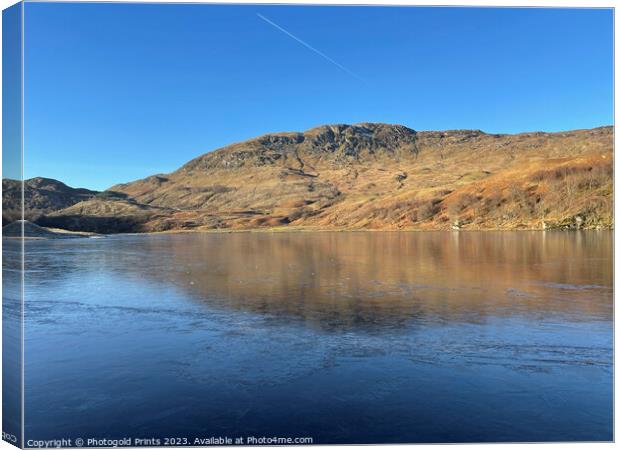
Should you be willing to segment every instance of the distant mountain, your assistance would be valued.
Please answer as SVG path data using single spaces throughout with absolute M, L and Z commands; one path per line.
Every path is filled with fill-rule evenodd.
M 23 181 L 25 215 L 27 220 L 35 220 L 45 214 L 63 209 L 80 202 L 93 198 L 98 192 L 80 188 L 72 188 L 61 182 L 53 179 L 37 177 Z M 21 181 L 9 179 L 2 179 L 3 225 L 16 220 L 21 219 L 22 185 Z
M 613 127 L 605 127 L 556 133 L 488 134 L 478 130 L 431 131 L 418 132 L 400 125 L 363 123 L 354 125 L 327 125 L 300 132 L 268 134 L 203 154 L 169 174 L 160 174 L 129 183 L 114 186 L 104 193 L 46 214 L 37 223 L 68 229 L 102 232 L 195 229 L 250 229 L 270 227 L 320 229 L 507 229 L 555 227 L 607 228 L 612 226 L 613 166 Z

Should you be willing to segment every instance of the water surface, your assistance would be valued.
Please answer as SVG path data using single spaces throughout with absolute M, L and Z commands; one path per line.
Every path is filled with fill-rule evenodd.
M 429 233 L 265 233 L 130 235 L 105 238 L 26 242 L 26 272 L 25 391 L 26 439 L 81 438 L 255 436 L 310 437 L 317 443 L 612 440 L 612 232 L 501 232 L 463 233 Z

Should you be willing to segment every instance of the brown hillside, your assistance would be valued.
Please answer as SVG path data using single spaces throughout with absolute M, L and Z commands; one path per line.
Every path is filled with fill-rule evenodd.
M 23 190 L 25 213 L 25 220 L 35 220 L 45 214 L 62 209 L 96 196 L 97 192 L 81 188 L 72 188 L 57 180 L 47 178 L 37 177 L 23 181 Z M 3 215 L 3 224 L 10 223 L 21 218 L 22 186 L 21 180 L 3 179 L 2 184 L 3 197 L 2 201 Z
M 247 229 L 273 227 L 324 229 L 448 229 L 456 223 L 462 229 L 510 229 L 552 227 L 612 227 L 613 157 L 613 127 L 555 133 L 526 133 L 514 135 L 494 135 L 475 130 L 459 130 L 440 132 L 417 132 L 403 126 L 365 123 L 356 125 L 332 125 L 319 127 L 303 132 L 269 134 L 207 153 L 189 162 L 174 172 L 112 187 L 110 191 L 127 197 L 123 200 L 103 200 L 98 198 L 53 213 L 53 226 L 67 226 L 71 229 L 87 229 L 95 218 L 131 217 L 135 231 L 155 231 L 181 229 Z M 127 201 L 135 211 L 127 211 Z

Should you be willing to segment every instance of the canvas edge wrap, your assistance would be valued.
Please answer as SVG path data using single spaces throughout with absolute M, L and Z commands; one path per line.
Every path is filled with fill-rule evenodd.
M 24 322 L 23 296 L 24 290 L 24 253 L 25 245 L 23 237 L 24 199 L 23 172 L 23 1 L 5 9 L 2 13 L 3 70 L 2 75 L 3 102 L 2 171 L 3 180 L 8 179 L 17 180 L 21 190 L 21 204 L 8 204 L 7 196 L 3 195 L 3 227 L 7 221 L 22 220 L 21 231 L 17 237 L 3 239 L 3 266 L 2 270 L 3 290 L 2 303 L 3 327 L 2 389 L 3 395 L 3 440 L 17 447 L 24 448 L 24 366 L 23 362 Z

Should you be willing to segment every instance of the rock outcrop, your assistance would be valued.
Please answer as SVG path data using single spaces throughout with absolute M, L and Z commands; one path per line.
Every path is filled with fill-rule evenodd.
M 203 154 L 171 173 L 154 175 L 141 180 L 114 186 L 102 193 L 85 192 L 67 199 L 68 205 L 53 210 L 43 209 L 41 200 L 29 202 L 45 212 L 36 221 L 41 225 L 100 232 L 276 228 L 401 230 L 406 229 L 450 229 L 455 222 L 459 229 L 541 229 L 544 222 L 548 228 L 565 228 L 579 218 L 578 229 L 610 228 L 613 223 L 613 127 L 552 133 L 490 134 L 478 130 L 416 131 L 400 125 L 363 123 L 355 125 L 325 125 L 302 132 L 268 134 Z
M 99 192 L 81 188 L 72 188 L 61 182 L 53 179 L 38 177 L 22 181 L 7 179 L 2 179 L 3 203 L 3 226 L 21 218 L 22 189 L 25 209 L 25 220 L 36 220 L 43 215 L 51 212 L 60 210 L 96 196 Z

